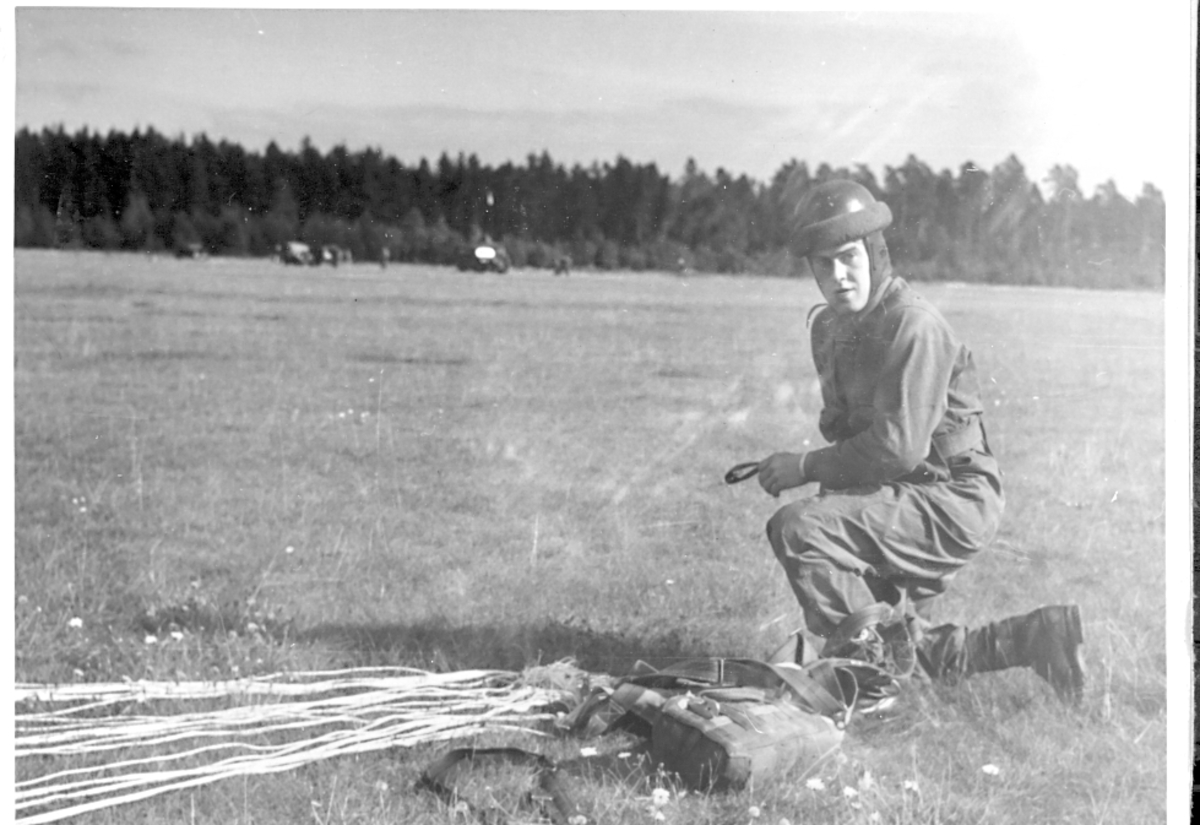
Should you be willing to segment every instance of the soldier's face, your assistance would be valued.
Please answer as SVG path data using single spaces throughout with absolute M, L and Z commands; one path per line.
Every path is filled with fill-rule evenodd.
M 868 304 L 871 290 L 870 261 L 863 240 L 855 240 L 839 246 L 817 250 L 809 254 L 809 263 L 821 291 L 828 304 L 838 314 L 847 315 L 859 312 Z

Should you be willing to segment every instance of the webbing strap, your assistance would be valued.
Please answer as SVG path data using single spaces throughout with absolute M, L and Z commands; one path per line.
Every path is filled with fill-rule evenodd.
M 853 697 L 847 700 L 835 675 L 827 680 L 817 678 L 817 674 L 812 671 L 786 665 L 771 666 L 796 694 L 803 704 L 816 713 L 838 720 L 844 720 L 846 712 L 853 704 Z
M 682 681 L 696 683 L 698 687 L 757 687 L 775 691 L 784 686 L 790 689 L 798 703 L 810 711 L 836 719 L 842 716 L 850 704 L 845 701 L 840 685 L 835 676 L 827 675 L 822 671 L 819 677 L 803 668 L 773 665 L 753 659 L 723 658 L 709 658 L 683 661 L 655 673 L 633 677 L 629 680 L 648 687 L 670 688 Z

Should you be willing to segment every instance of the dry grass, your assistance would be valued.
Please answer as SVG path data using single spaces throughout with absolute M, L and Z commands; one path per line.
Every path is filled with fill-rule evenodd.
M 411 267 L 296 270 L 261 261 L 189 260 L 17 251 L 15 296 L 16 532 L 16 677 L 23 682 L 195 678 L 365 665 L 516 669 L 573 654 L 589 670 L 620 673 L 639 657 L 655 662 L 702 654 L 764 655 L 799 618 L 761 530 L 777 504 L 749 484 L 727 489 L 720 476 L 732 463 L 819 438 L 814 424 L 819 404 L 803 324 L 813 285 L 769 279 L 515 273 L 502 277 Z M 847 738 L 843 760 L 820 767 L 821 792 L 797 777 L 723 798 L 677 797 L 661 809 L 668 822 L 748 822 L 754 805 L 764 822 L 913 823 L 1161 822 L 1165 815 L 1164 481 L 1162 295 L 922 285 L 973 348 L 987 394 L 989 435 L 1006 472 L 1010 508 L 997 545 L 969 568 L 939 605 L 937 618 L 977 622 L 1068 599 L 1083 605 L 1092 682 L 1081 713 L 1066 712 L 1028 671 L 976 678 L 956 689 L 920 687 L 889 720 L 860 722 Z M 437 748 L 344 759 L 273 777 L 251 777 L 91 816 L 87 821 L 290 822 L 452 822 L 454 813 L 410 787 Z M 535 743 L 574 766 L 576 794 L 605 821 L 651 821 L 646 799 L 654 777 L 631 780 L 578 759 L 578 742 Z

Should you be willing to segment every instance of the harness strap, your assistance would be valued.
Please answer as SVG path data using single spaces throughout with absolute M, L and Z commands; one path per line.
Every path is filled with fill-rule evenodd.
M 655 673 L 632 677 L 629 681 L 648 687 L 669 688 L 676 686 L 682 681 L 698 688 L 735 687 L 756 687 L 768 690 L 790 689 L 798 704 L 813 712 L 836 719 L 841 718 L 852 703 L 847 703 L 837 678 L 816 677 L 806 669 L 773 665 L 753 659 L 725 658 L 706 658 L 683 661 Z
M 898 678 L 906 678 L 912 675 L 917 662 L 916 641 L 909 620 L 916 616 L 912 608 L 907 589 L 900 587 L 900 601 L 895 605 L 879 602 L 856 611 L 845 618 L 828 638 L 822 652 L 822 658 L 852 657 L 858 659 L 867 658 L 870 664 L 881 666 Z M 854 641 L 865 629 L 875 627 L 875 642 L 880 648 L 864 655 L 864 648 Z
M 843 647 L 867 628 L 881 623 L 891 619 L 894 612 L 892 606 L 884 602 L 879 602 L 860 609 L 845 617 L 825 642 L 824 649 L 834 655 L 838 649 Z
M 819 678 L 813 670 L 806 670 L 795 666 L 777 665 L 772 668 L 797 696 L 803 705 L 815 712 L 844 723 L 854 703 L 854 697 L 847 698 L 841 684 L 833 673 L 833 678 Z

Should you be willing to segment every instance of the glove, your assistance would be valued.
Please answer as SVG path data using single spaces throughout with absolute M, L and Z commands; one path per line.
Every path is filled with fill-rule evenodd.
M 804 470 L 805 453 L 796 453 L 780 452 L 771 455 L 760 464 L 758 478 L 761 487 L 769 494 L 776 497 L 785 490 L 801 486 L 807 482 Z

